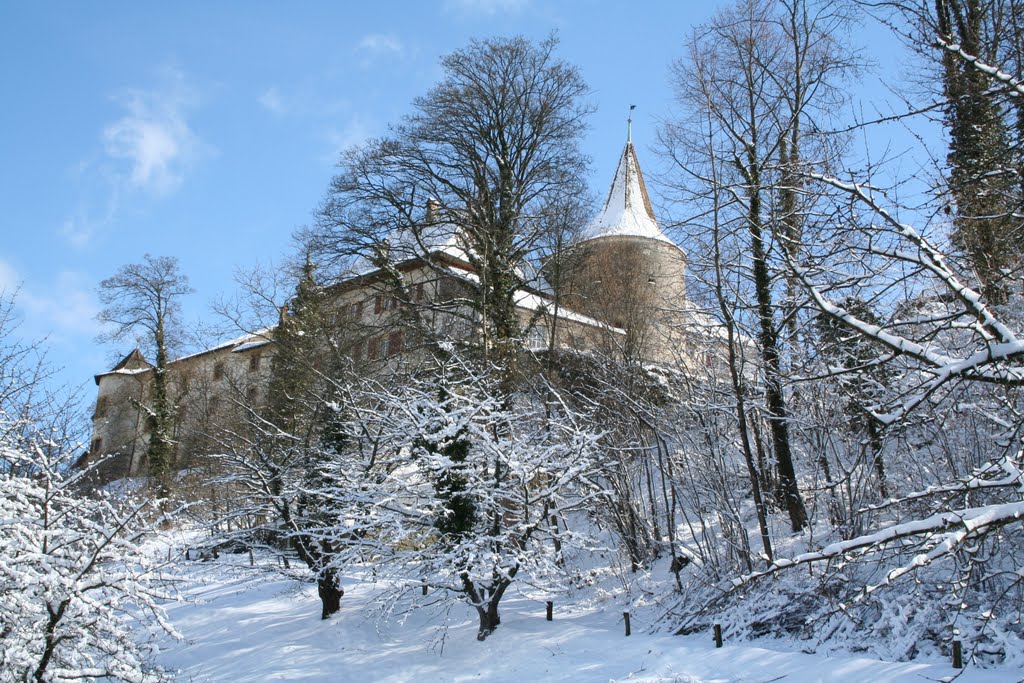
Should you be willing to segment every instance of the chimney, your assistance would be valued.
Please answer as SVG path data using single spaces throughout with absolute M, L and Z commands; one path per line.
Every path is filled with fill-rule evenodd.
M 429 224 L 437 220 L 440 209 L 440 202 L 435 198 L 428 198 L 426 208 L 425 222 Z

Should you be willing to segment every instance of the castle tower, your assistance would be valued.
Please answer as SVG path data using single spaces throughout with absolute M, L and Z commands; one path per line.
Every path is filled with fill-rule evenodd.
M 609 339 L 615 346 L 607 351 L 620 353 L 625 359 L 670 360 L 673 354 L 667 347 L 676 336 L 672 329 L 679 317 L 674 313 L 684 308 L 686 297 L 685 276 L 686 258 L 684 253 L 661 229 L 654 214 L 633 144 L 629 135 L 602 209 L 583 231 L 581 241 L 569 250 L 560 263 L 558 288 L 560 296 L 566 305 L 625 331 L 626 335 L 610 335 Z

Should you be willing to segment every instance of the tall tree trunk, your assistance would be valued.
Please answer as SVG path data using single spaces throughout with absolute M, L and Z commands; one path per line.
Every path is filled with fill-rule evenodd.
M 788 426 L 788 413 L 782 382 L 782 370 L 778 335 L 774 324 L 771 278 L 761 222 L 760 173 L 753 150 L 749 164 L 745 170 L 749 185 L 748 230 L 750 234 L 755 292 L 759 324 L 758 338 L 765 381 L 765 398 L 777 469 L 780 494 L 789 514 L 793 531 L 801 531 L 807 525 L 807 513 L 797 485 Z

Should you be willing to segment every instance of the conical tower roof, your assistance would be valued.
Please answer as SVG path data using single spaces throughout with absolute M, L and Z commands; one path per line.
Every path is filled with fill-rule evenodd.
M 628 139 L 622 154 L 603 208 L 595 218 L 584 230 L 582 236 L 583 240 L 589 240 L 611 236 L 634 236 L 658 240 L 674 244 L 661 229 L 657 223 L 631 139 Z

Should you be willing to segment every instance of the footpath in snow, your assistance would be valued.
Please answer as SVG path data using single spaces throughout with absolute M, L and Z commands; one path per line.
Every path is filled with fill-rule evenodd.
M 484 643 L 475 641 L 476 617 L 466 605 L 456 604 L 450 611 L 447 631 L 439 627 L 444 616 L 437 606 L 411 609 L 399 602 L 388 624 L 378 622 L 382 594 L 375 585 L 348 576 L 342 612 L 325 623 L 319 619 L 319 603 L 314 585 L 237 565 L 198 562 L 187 568 L 181 589 L 185 602 L 168 605 L 168 614 L 185 640 L 163 644 L 160 662 L 166 667 L 179 670 L 181 680 L 241 683 L 271 681 L 362 682 L 503 681 L 519 683 L 538 681 L 670 681 L 684 683 L 748 683 L 833 681 L 847 683 L 922 683 L 949 680 L 958 672 L 947 663 L 895 663 L 856 657 L 828 657 L 727 643 L 716 650 L 709 636 L 646 635 L 642 616 L 633 618 L 631 637 L 625 638 L 621 612 L 612 606 L 556 606 L 554 622 L 545 621 L 545 603 L 510 592 L 503 603 L 502 624 Z M 961 683 L 1003 683 L 1024 680 L 1022 671 L 967 669 L 956 680 Z

